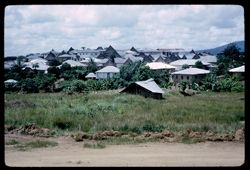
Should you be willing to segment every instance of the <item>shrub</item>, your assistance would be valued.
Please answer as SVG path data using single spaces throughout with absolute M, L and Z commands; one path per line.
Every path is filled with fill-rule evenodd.
M 21 91 L 29 93 L 35 93 L 39 92 L 38 86 L 37 83 L 32 79 L 28 78 L 26 79 L 25 79 L 20 82 L 21 86 Z
M 55 80 L 56 80 L 56 77 L 54 75 L 48 74 L 39 74 L 35 77 L 34 81 L 35 80 L 38 86 L 39 90 L 45 90 L 47 92 L 51 92 L 53 88 Z
M 189 66 L 188 64 L 184 64 L 183 66 L 182 64 L 182 69 L 186 69 L 190 67 Z
M 233 91 L 237 92 L 241 92 L 244 90 L 244 86 L 237 78 L 231 77 L 230 77 L 220 80 L 213 74 L 209 74 L 202 82 L 202 89 L 205 90 L 211 90 L 215 92 L 229 92 Z
M 180 82 L 180 86 L 182 91 L 184 92 L 189 85 L 189 81 L 185 80 L 184 80 Z

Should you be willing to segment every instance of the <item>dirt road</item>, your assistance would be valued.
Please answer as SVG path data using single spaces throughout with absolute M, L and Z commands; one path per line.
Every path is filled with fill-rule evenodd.
M 5 145 L 5 163 L 7 166 L 24 167 L 46 167 L 50 166 L 54 167 L 61 166 L 137 166 L 239 166 L 243 164 L 245 152 L 244 151 L 245 144 L 242 142 L 207 142 L 195 144 L 169 143 L 150 143 L 127 145 L 109 145 L 102 149 L 83 148 L 83 142 L 75 142 L 69 137 L 60 137 L 62 138 L 52 139 L 57 141 L 59 145 L 55 147 L 37 149 L 33 149 L 29 151 L 19 151 L 11 145 Z

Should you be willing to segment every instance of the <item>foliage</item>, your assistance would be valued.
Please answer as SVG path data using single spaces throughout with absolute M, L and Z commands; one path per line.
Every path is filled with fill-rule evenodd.
M 72 80 L 76 79 L 85 80 L 85 76 L 87 75 L 87 69 L 83 67 L 71 67 L 71 69 L 69 69 L 62 71 L 62 68 L 61 71 L 61 77 L 65 79 L 66 80 Z
M 91 57 L 89 64 L 88 62 L 87 70 L 89 73 L 92 72 L 96 72 L 97 70 L 97 66 L 93 59 Z
M 234 77 L 230 77 L 222 79 L 217 78 L 217 76 L 213 74 L 208 74 L 205 79 L 202 81 L 202 85 L 201 86 L 203 90 L 210 90 L 216 92 L 232 92 L 230 91 L 240 92 L 244 91 L 244 85 L 243 83 L 239 81 L 239 79 Z
M 18 83 L 6 83 L 4 87 L 4 91 L 8 92 L 6 91 L 11 92 L 16 92 L 21 90 L 20 85 L 19 87 Z
M 237 67 L 244 65 L 245 61 L 244 61 L 245 59 L 243 55 L 240 55 L 240 51 L 239 50 L 236 46 L 235 44 L 231 44 L 233 45 L 228 45 L 223 52 L 223 53 L 217 55 L 217 62 L 218 66 L 217 75 L 221 75 L 227 73 L 229 69 Z
M 111 130 L 115 130 L 123 132 L 133 132 L 140 133 L 144 131 L 149 131 L 156 132 L 166 128 L 167 130 L 181 132 L 189 129 L 196 131 L 230 132 L 245 126 L 238 122 L 245 119 L 245 101 L 239 99 L 244 97 L 244 93 L 226 92 L 217 93 L 213 92 L 203 92 L 198 95 L 191 96 L 191 98 L 184 98 L 177 92 L 172 92 L 167 94 L 167 98 L 163 100 L 158 100 L 147 98 L 137 95 L 121 94 L 116 91 L 101 91 L 82 94 L 65 95 L 64 93 L 49 93 L 27 94 L 5 94 L 5 99 L 4 103 L 5 107 L 4 118 L 5 124 L 12 125 L 18 127 L 32 121 L 39 127 L 47 128 L 66 132 L 71 131 L 82 131 L 90 133 L 94 133 L 100 131 Z
M 167 70 L 150 70 L 151 72 L 151 76 L 154 80 L 160 87 L 167 88 L 169 86 L 170 86 L 169 78 L 170 74 L 169 76 L 169 71 Z
M 120 69 L 120 78 L 126 81 L 128 84 L 134 81 L 135 78 L 134 77 L 136 73 L 142 64 L 142 62 L 140 61 L 138 61 L 133 63 L 129 63 L 125 65 L 123 65 Z
M 96 143 L 84 143 L 83 147 L 86 148 L 100 149 L 107 147 L 102 143 L 98 142 Z
M 195 68 L 198 68 L 203 69 L 204 67 L 203 63 L 201 61 L 197 61 L 195 64 Z
M 21 80 L 19 83 L 21 87 L 21 91 L 23 92 L 30 93 L 38 93 L 39 91 L 38 85 L 35 80 L 34 80 L 30 78 L 26 78 L 26 79 Z
M 58 60 L 54 59 L 55 60 L 50 60 L 48 63 L 48 65 L 52 67 L 53 65 L 55 67 L 60 65 L 61 64 L 63 63 Z
M 46 92 L 50 92 L 52 91 L 54 86 L 54 82 L 56 81 L 56 77 L 52 74 L 47 74 L 39 73 L 34 79 L 38 86 L 39 90 L 44 90 Z
M 185 91 L 188 87 L 190 83 L 188 83 L 190 82 L 186 80 L 182 80 L 180 83 L 181 91 L 184 92 L 185 92 Z
M 71 70 L 71 68 L 70 64 L 66 63 L 62 64 L 62 66 L 60 68 L 61 73 L 62 73 L 68 70 Z
M 133 79 L 135 81 L 141 81 L 146 80 L 150 78 L 152 78 L 152 72 L 148 66 L 141 65 L 137 71 L 136 71 L 134 76 Z
M 186 69 L 190 67 L 189 66 L 188 64 L 184 64 L 183 66 L 182 64 L 182 69 Z
M 60 74 L 60 69 L 59 68 L 55 66 L 50 66 L 52 67 L 49 67 L 47 71 L 48 71 L 49 74 L 53 74 L 56 78 L 59 78 Z

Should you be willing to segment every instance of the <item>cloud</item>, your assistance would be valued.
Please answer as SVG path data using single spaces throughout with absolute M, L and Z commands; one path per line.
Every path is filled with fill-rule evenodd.
M 244 40 L 244 10 L 241 6 L 235 5 L 19 5 L 15 6 L 7 6 L 5 9 L 4 33 L 5 55 L 24 55 L 33 52 L 45 52 L 54 49 L 59 51 L 66 50 L 70 47 L 79 48 L 83 46 L 91 48 L 96 48 L 100 46 L 106 47 L 112 45 L 117 48 L 129 49 L 133 46 L 141 48 L 171 48 L 200 49 L 216 47 L 222 43 L 240 40 Z

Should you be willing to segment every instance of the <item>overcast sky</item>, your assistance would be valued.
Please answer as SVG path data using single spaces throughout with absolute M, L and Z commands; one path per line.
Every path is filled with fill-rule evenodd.
M 7 6 L 5 9 L 4 34 L 4 44 L 5 56 L 16 55 L 25 55 L 30 53 L 43 52 L 47 52 L 53 49 L 57 51 L 67 50 L 71 47 L 79 49 L 82 47 L 87 47 L 95 49 L 99 46 L 106 47 L 111 45 L 116 49 L 127 49 L 133 46 L 136 48 L 184 48 L 185 50 L 194 49 L 203 49 L 212 48 L 235 41 L 244 40 L 244 11 L 243 7 L 236 5 L 139 5 L 59 5 L 20 5 L 16 6 Z

